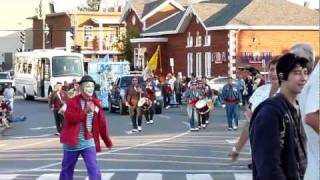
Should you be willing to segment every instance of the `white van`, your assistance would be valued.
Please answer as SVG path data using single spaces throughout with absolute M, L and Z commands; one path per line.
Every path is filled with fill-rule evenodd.
M 79 80 L 84 74 L 83 59 L 83 55 L 78 53 L 72 53 L 61 50 L 47 50 L 36 50 L 29 52 L 24 52 L 16 53 L 15 68 L 15 78 L 16 88 L 17 92 L 22 94 L 26 100 L 33 99 L 35 97 L 39 97 L 48 98 L 49 94 L 53 91 L 54 85 L 58 82 L 64 83 L 64 81 L 71 83 L 73 79 Z

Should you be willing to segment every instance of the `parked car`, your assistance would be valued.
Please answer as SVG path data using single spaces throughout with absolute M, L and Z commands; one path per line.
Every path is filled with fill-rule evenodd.
M 9 72 L 0 72 L 0 93 L 2 94 L 7 84 L 11 84 L 14 89 L 15 89 L 15 82 L 13 78 L 11 77 Z
M 207 82 L 210 87 L 213 91 L 218 92 L 220 94 L 222 91 L 223 86 L 228 83 L 227 82 L 228 77 L 218 77 L 216 78 L 208 78 Z M 236 83 L 236 79 L 233 79 L 232 82 L 235 83 Z
M 108 106 L 109 112 L 115 112 L 116 109 L 119 109 L 120 114 L 122 115 L 126 114 L 128 109 L 125 104 L 125 100 L 124 98 L 127 88 L 131 85 L 133 76 L 134 77 L 138 77 L 139 82 L 140 86 L 144 89 L 146 85 L 144 80 L 142 74 L 129 74 L 127 75 L 119 76 L 115 81 L 109 94 L 108 101 L 109 105 Z M 156 96 L 155 105 L 155 113 L 157 114 L 161 114 L 162 112 L 163 103 L 163 99 L 160 88 L 156 86 L 156 93 L 155 91 Z

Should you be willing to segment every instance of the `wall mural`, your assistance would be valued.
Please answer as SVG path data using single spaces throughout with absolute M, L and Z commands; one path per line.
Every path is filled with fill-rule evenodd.
M 256 52 L 241 52 L 241 57 L 240 57 L 242 62 L 245 63 L 258 64 L 265 63 L 267 64 L 272 58 L 272 52 L 260 52 L 262 53 Z

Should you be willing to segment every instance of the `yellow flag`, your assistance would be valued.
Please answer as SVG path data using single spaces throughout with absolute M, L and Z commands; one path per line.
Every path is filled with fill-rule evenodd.
M 149 61 L 147 65 L 147 67 L 149 67 L 152 71 L 156 70 L 158 62 L 158 59 L 160 48 L 159 44 L 158 46 L 155 53 L 153 55 Z

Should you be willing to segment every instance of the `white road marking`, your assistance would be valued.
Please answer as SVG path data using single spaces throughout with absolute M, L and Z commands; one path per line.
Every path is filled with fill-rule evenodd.
M 209 175 L 211 174 L 187 174 L 186 176 L 187 180 L 213 180 L 211 176 Z
M 250 173 L 245 173 L 239 174 L 241 173 L 236 173 L 234 174 L 235 180 L 248 180 L 252 179 L 252 174 Z
M 114 174 L 115 173 L 103 173 L 101 174 L 102 178 L 100 179 L 105 180 L 110 180 L 111 178 Z M 89 177 L 88 177 L 84 180 L 89 180 Z
M 10 180 L 15 178 L 20 174 L 3 174 L 1 175 L 0 173 L 0 180 Z
M 51 127 L 42 127 L 28 128 L 31 130 L 36 130 L 49 129 L 54 129 L 57 127 L 53 126 L 49 126 Z
M 5 149 L 0 151 L 0 152 L 12 150 L 22 148 L 28 147 L 41 144 L 47 143 L 55 141 L 58 141 L 58 139 L 48 139 L 50 140 L 46 140 L 38 142 L 25 144 L 26 145 L 17 146 L 10 148 Z
M 136 179 L 137 180 L 162 180 L 162 174 L 158 173 L 139 173 Z
M 238 140 L 238 138 L 234 139 L 226 139 L 225 141 L 230 144 L 235 144 Z
M 6 144 L 0 144 L 0 147 L 8 145 Z
M 43 174 L 36 179 L 37 180 L 58 180 L 59 178 L 59 174 L 57 173 L 53 174 Z
M 44 135 L 30 136 L 24 136 L 12 137 L 12 139 L 22 139 L 33 138 L 48 137 L 52 136 L 54 134 L 42 134 Z
M 171 137 L 158 140 L 152 141 L 149 142 L 136 145 L 122 148 L 117 149 L 102 153 L 97 154 L 97 156 L 100 156 L 106 154 L 112 154 L 113 152 L 117 152 L 130 149 L 133 149 L 137 147 L 147 146 L 148 145 L 157 143 L 171 140 L 176 138 L 181 137 L 187 134 L 189 134 L 188 130 L 187 132 L 181 133 L 177 135 Z M 59 162 L 55 163 L 49 164 L 48 165 L 42 166 L 35 168 L 27 170 L 29 171 L 40 170 L 42 169 L 51 167 L 56 166 L 62 164 Z

